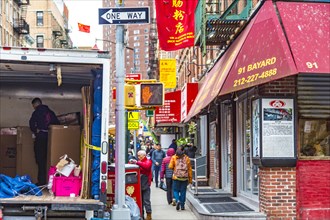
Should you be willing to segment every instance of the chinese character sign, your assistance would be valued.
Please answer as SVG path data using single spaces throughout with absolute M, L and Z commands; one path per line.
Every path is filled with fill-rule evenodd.
M 160 59 L 160 82 L 163 82 L 165 86 L 165 88 L 176 88 L 176 59 Z
M 159 0 L 155 0 L 157 18 L 158 34 L 160 46 L 161 49 L 167 51 L 171 51 L 189 47 L 194 45 L 194 13 L 198 0 L 169 0 L 165 1 Z

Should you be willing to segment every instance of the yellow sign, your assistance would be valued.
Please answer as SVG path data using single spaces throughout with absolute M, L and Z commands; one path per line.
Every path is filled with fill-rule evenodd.
M 130 111 L 132 112 L 128 112 L 128 121 L 138 121 L 139 120 L 139 116 L 140 112 L 134 112 Z
M 160 82 L 163 82 L 165 86 L 165 88 L 176 88 L 176 59 L 160 59 Z
M 126 84 L 124 88 L 125 98 L 125 106 L 135 106 L 136 102 L 135 104 L 135 87 L 134 85 L 130 85 Z
M 128 130 L 138 130 L 139 128 L 139 122 L 137 121 L 128 121 Z

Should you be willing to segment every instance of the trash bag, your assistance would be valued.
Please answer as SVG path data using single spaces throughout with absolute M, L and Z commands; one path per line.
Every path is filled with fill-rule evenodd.
M 0 198 L 11 198 L 20 195 L 24 194 L 25 195 L 32 195 L 41 196 L 42 194 L 41 189 L 31 182 L 31 178 L 27 175 L 19 176 L 18 175 L 14 178 L 1 174 L 0 175 Z
M 140 210 L 137 204 L 133 198 L 127 195 L 125 195 L 125 202 L 128 207 L 130 210 L 130 212 L 131 220 L 140 220 Z

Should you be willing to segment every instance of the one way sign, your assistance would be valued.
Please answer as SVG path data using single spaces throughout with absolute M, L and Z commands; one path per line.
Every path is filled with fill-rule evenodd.
M 99 8 L 99 24 L 102 25 L 111 24 L 115 25 L 124 24 L 135 24 L 150 23 L 150 20 L 149 7 L 132 8 L 122 7 L 114 8 Z

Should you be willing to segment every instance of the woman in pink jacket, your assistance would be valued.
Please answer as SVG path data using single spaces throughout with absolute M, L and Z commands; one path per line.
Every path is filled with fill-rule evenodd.
M 163 159 L 161 167 L 160 178 L 162 182 L 164 181 L 164 177 L 166 178 L 167 194 L 167 198 L 168 204 L 172 204 L 174 206 L 176 205 L 175 200 L 174 198 L 173 200 L 173 192 L 172 187 L 173 179 L 172 181 L 173 170 L 169 169 L 168 166 L 170 162 L 171 158 L 175 153 L 175 151 L 173 148 L 169 148 L 167 151 L 167 156 Z

